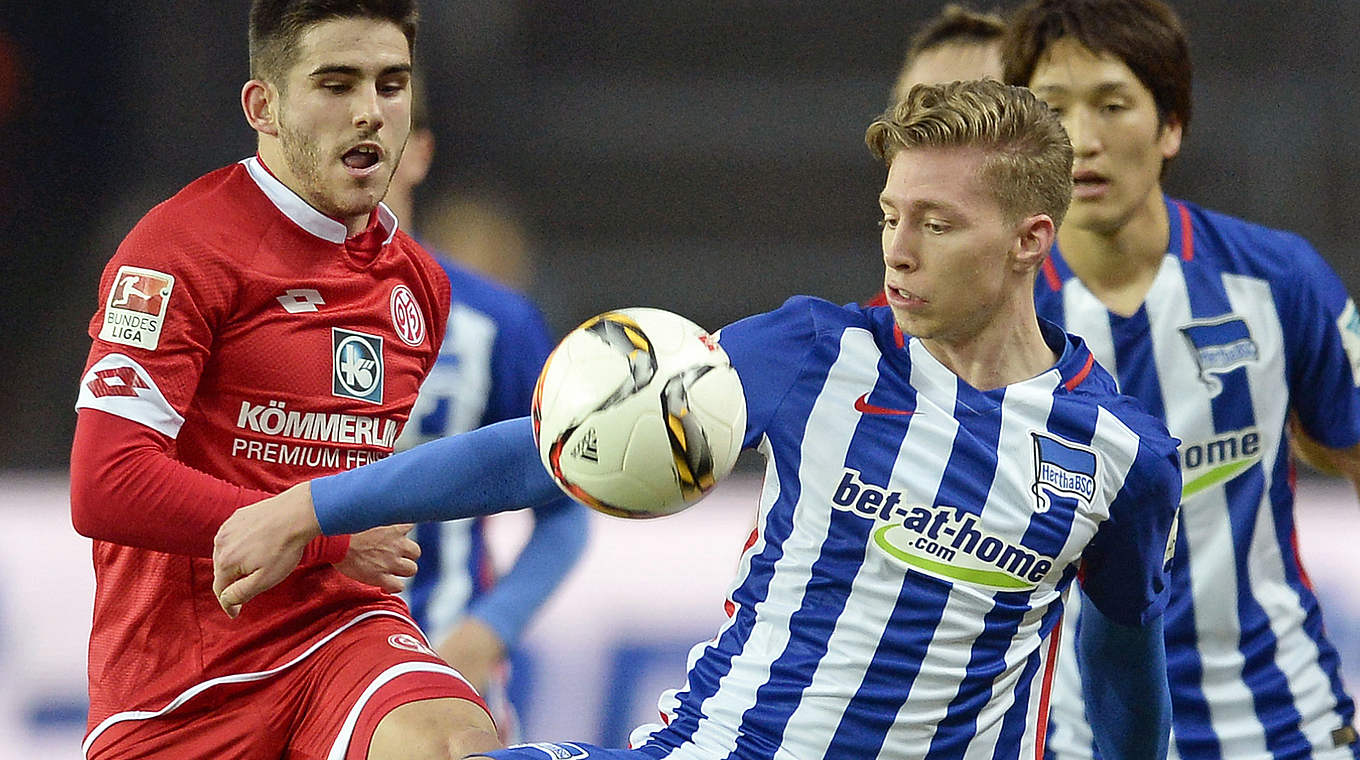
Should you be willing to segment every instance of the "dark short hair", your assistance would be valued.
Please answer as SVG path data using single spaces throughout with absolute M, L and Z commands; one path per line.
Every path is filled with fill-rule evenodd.
M 998 40 L 1004 35 L 1006 27 L 1004 18 L 996 13 L 987 13 L 976 11 L 955 3 L 949 3 L 911 37 L 905 59 L 903 69 L 922 52 L 944 44 L 961 43 L 984 44 Z
M 1008 31 L 1003 40 L 1002 54 L 1005 82 L 1028 87 L 1040 59 L 1055 41 L 1068 36 L 1095 53 L 1107 53 L 1120 59 L 1152 94 L 1162 125 L 1174 116 L 1184 131 L 1188 129 L 1192 112 L 1192 69 L 1187 36 L 1181 20 L 1169 6 L 1159 0 L 1032 0 L 1014 11 Z
M 249 49 L 251 78 L 280 81 L 291 62 L 299 39 L 308 28 L 325 21 L 349 18 L 366 18 L 391 22 L 400 28 L 407 40 L 409 49 L 414 52 L 418 14 L 415 0 L 253 0 L 249 17 Z

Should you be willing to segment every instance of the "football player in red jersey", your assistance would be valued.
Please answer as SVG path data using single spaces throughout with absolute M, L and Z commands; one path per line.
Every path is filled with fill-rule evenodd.
M 89 655 L 90 713 L 83 753 L 88 758 L 447 758 L 498 746 L 493 725 L 474 689 L 432 651 L 395 592 L 414 571 L 418 549 L 401 526 L 313 542 L 300 569 L 235 620 L 222 615 L 212 589 L 212 543 L 218 525 L 238 507 L 308 479 L 388 456 L 442 340 L 450 296 L 447 277 L 380 203 L 409 135 L 415 0 L 255 0 L 250 14 L 250 79 L 240 94 L 247 122 L 258 134 L 258 155 L 203 176 L 148 213 L 128 235 L 104 271 L 90 331 L 93 344 L 81 382 L 71 468 L 72 521 L 79 532 L 92 538 L 97 587 Z

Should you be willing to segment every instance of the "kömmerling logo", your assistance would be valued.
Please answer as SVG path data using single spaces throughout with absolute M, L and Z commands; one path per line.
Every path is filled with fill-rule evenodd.
M 333 395 L 381 405 L 383 399 L 384 371 L 382 355 L 382 337 L 339 328 L 332 328 L 333 362 L 332 387 Z

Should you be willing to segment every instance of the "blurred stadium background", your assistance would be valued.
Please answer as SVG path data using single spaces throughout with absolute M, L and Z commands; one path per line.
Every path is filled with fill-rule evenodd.
M 435 170 L 417 200 L 452 191 L 490 193 L 513 205 L 529 223 L 536 266 L 531 290 L 559 333 L 603 308 L 645 304 L 679 311 L 712 328 L 806 292 L 841 302 L 867 297 L 880 280 L 875 219 L 881 171 L 862 146 L 863 128 L 882 109 L 909 31 L 943 5 L 935 1 L 827 0 L 425 0 L 418 55 L 439 147 Z M 253 152 L 253 140 L 236 102 L 246 71 L 245 0 L 136 3 L 0 0 L 0 295 L 12 318 L 0 335 L 0 526 L 0 757 L 76 758 L 83 717 L 84 644 L 92 586 L 87 542 L 71 532 L 66 514 L 64 472 L 74 418 L 73 403 L 99 271 L 121 237 L 145 210 L 200 174 Z M 1185 149 L 1168 174 L 1168 189 L 1211 207 L 1305 234 L 1359 295 L 1360 152 L 1354 148 L 1360 105 L 1352 87 L 1360 76 L 1360 3 L 1353 0 L 1179 0 L 1196 60 L 1196 109 Z M 588 558 L 531 632 L 524 668 L 532 688 L 525 723 L 534 736 L 620 741 L 622 728 L 647 717 L 658 688 L 679 682 L 686 646 L 711 635 L 720 617 L 722 592 L 749 524 L 756 486 L 746 471 L 692 513 L 644 526 L 600 519 Z M 1352 593 L 1360 515 L 1346 486 L 1304 478 L 1302 557 L 1326 599 L 1329 628 L 1354 674 L 1360 663 L 1360 603 Z M 618 566 L 651 568 L 620 586 Z M 501 540 L 510 546 L 518 534 L 512 517 Z

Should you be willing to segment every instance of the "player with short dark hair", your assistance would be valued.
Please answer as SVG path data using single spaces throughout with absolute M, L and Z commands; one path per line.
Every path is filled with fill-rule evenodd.
M 235 509 L 311 478 L 388 456 L 444 335 L 450 288 L 441 270 L 380 203 L 409 134 L 414 1 L 299 0 L 255 3 L 251 15 L 252 78 L 241 90 L 242 111 L 259 138 L 257 155 L 204 176 L 149 212 L 129 233 L 105 269 L 100 285 L 101 307 L 89 326 L 93 344 L 81 383 L 71 465 L 71 514 L 76 530 L 92 538 L 96 593 L 89 655 L 90 723 L 82 751 L 87 758 L 449 758 L 498 745 L 493 725 L 474 689 L 432 651 L 396 593 L 414 570 L 419 551 L 402 526 L 328 537 L 309 544 L 302 566 L 236 621 L 221 615 L 210 583 L 214 532 Z
M 949 3 L 939 13 L 924 24 L 912 35 L 891 94 L 892 103 L 904 99 L 913 85 L 921 83 L 937 83 L 958 80 L 990 78 L 1000 81 L 1002 75 L 1000 46 L 1006 23 L 1000 14 L 976 11 L 959 4 Z
M 1339 279 L 1308 242 L 1293 234 L 1256 225 L 1166 195 L 1160 182 L 1190 123 L 1192 69 L 1186 32 L 1175 12 L 1159 0 L 1033 0 L 1015 11 L 1004 49 L 1007 82 L 1030 87 L 1059 114 L 1074 144 L 1074 199 L 1036 290 L 1039 313 L 1081 336 L 1123 389 L 1161 417 L 1178 439 L 1185 486 L 1166 623 L 1168 677 L 1173 698 L 1173 746 L 1181 759 L 1359 758 L 1352 701 L 1341 683 L 1336 651 L 1324 633 L 1320 611 L 1296 552 L 1289 419 L 1296 440 L 1360 484 L 1360 315 Z M 1078 660 L 1064 659 L 1055 691 L 1050 752 L 1057 758 L 1095 758 L 1087 722 L 1096 719 L 1076 696 Z M 1085 606 L 1068 629 L 1086 624 Z
M 572 744 L 534 745 L 491 753 L 494 758 L 905 758 L 1041 756 L 1051 670 L 1063 600 L 1083 566 L 1081 584 L 1097 611 L 1084 631 L 1092 703 L 1103 717 L 1099 733 L 1113 757 L 1151 757 L 1165 750 L 1169 718 L 1160 623 L 1168 543 L 1179 483 L 1174 442 L 1159 422 L 1121 395 L 1081 342 L 1035 316 L 1032 285 L 1070 198 L 1071 149 L 1058 121 L 1031 93 L 990 80 L 920 87 L 868 128 L 867 143 L 889 168 L 880 201 L 888 308 L 843 307 L 805 296 L 723 328 L 716 336 L 741 379 L 748 409 L 744 445 L 763 452 L 768 463 L 755 534 L 740 560 L 721 631 L 692 651 L 686 685 L 661 699 L 664 723 L 635 731 L 631 751 Z M 541 503 L 560 491 L 539 462 L 530 419 L 518 419 L 426 444 L 370 466 L 303 484 L 233 515 L 216 536 L 216 585 L 223 608 L 231 612 L 287 574 L 314 537 L 396 520 L 442 519 Z M 1024 188 L 999 190 L 1021 177 Z

